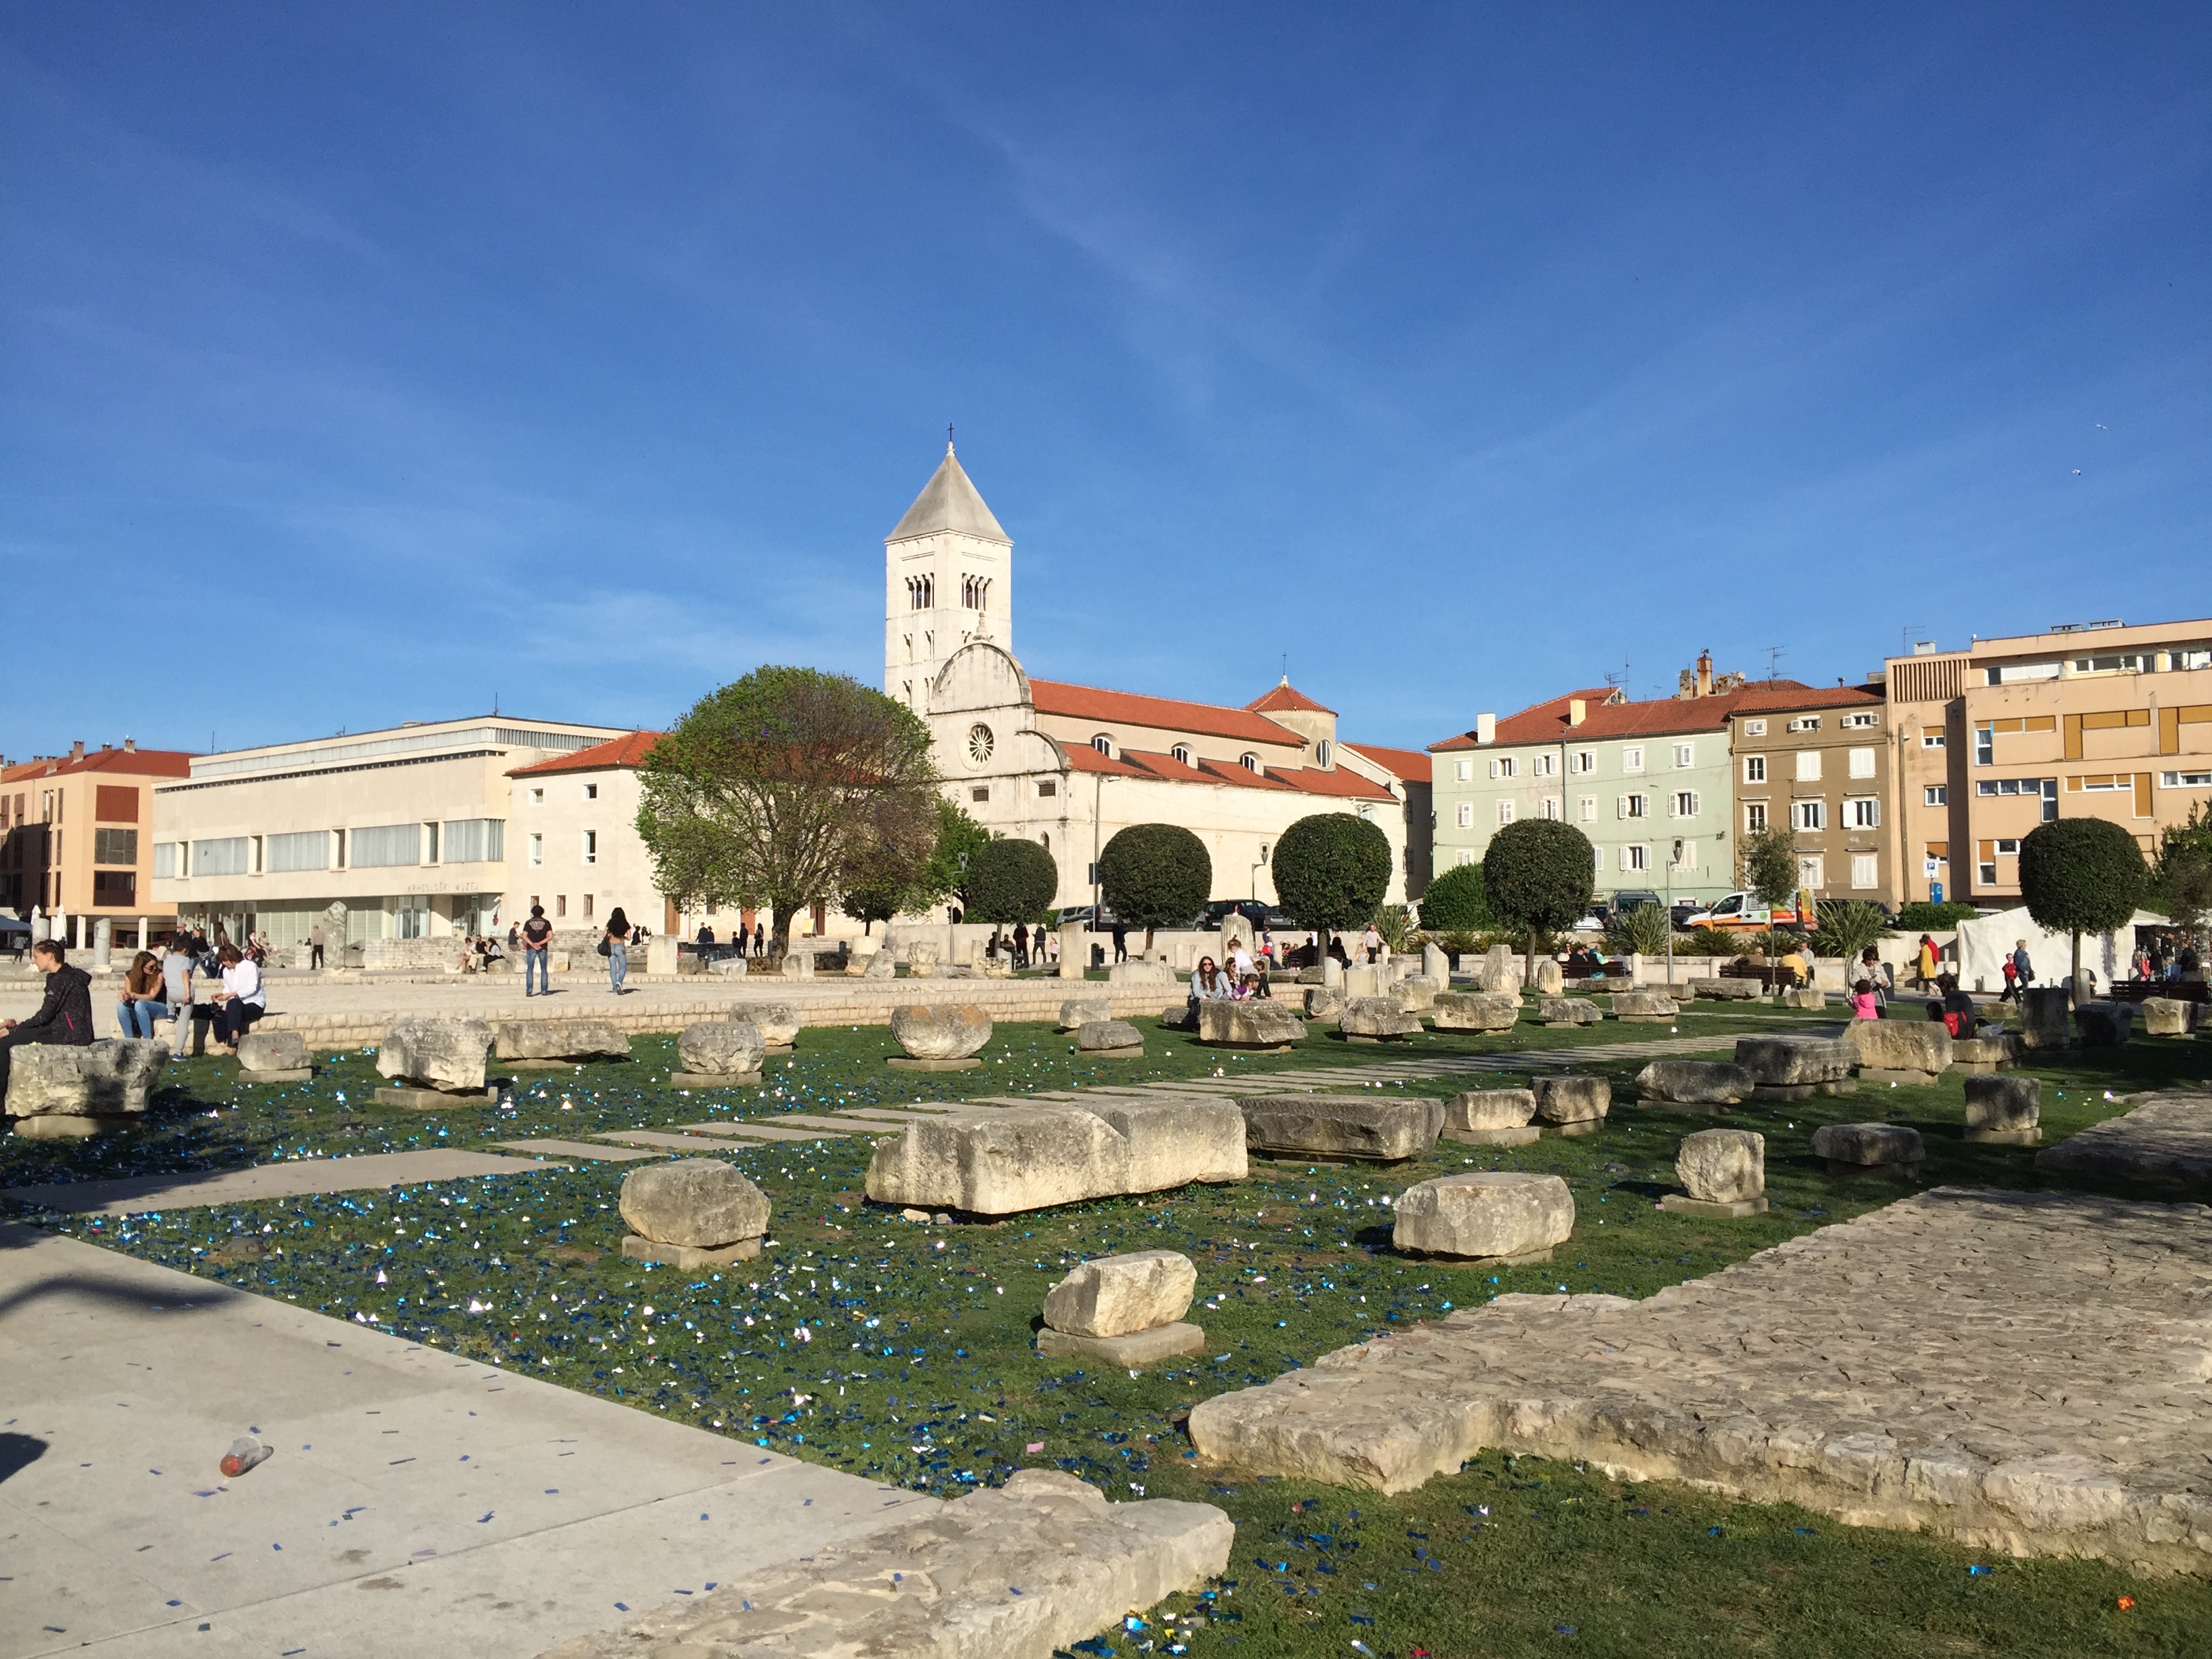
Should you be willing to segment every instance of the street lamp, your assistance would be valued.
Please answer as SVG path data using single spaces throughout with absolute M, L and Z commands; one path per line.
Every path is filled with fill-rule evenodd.
M 1667 926 L 1666 939 L 1667 980 L 1669 991 L 1673 989 L 1673 964 L 1674 961 L 1673 936 L 1674 929 L 1673 917 L 1672 885 L 1673 876 L 1680 864 L 1684 848 L 1683 838 L 1674 838 L 1665 875 L 1667 902 L 1666 921 Z

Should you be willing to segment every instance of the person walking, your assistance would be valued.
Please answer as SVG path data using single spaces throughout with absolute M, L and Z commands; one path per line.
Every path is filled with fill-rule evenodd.
M 33 966 L 47 977 L 45 993 L 39 1010 L 26 1020 L 0 1019 L 0 1099 L 4 1099 L 14 1048 L 44 1043 L 87 1047 L 94 1040 L 89 974 L 66 963 L 66 947 L 60 939 L 48 939 L 32 945 Z
M 1127 961 L 1127 924 L 1117 919 L 1113 925 L 1111 932 L 1115 962 L 1120 963 Z
M 2000 1006 L 2008 1002 L 2017 1002 L 2018 997 L 2017 972 L 2011 957 L 2008 953 L 2002 960 L 2001 965 L 2003 984 L 1999 998 Z
M 214 994 L 218 1035 L 224 1045 L 234 1057 L 240 1039 L 252 1023 L 265 1013 L 265 989 L 258 965 L 234 945 L 226 945 L 218 951 L 223 988 Z
M 607 958 L 612 993 L 618 996 L 623 994 L 631 931 L 623 908 L 618 905 L 608 915 L 599 952 Z
M 308 941 L 310 948 L 310 969 L 320 971 L 325 966 L 325 958 L 327 934 L 325 925 L 319 921 L 312 927 Z
M 1018 921 L 1013 933 L 1013 965 L 1018 970 L 1024 970 L 1029 967 L 1030 934 L 1026 924 Z
M 765 957 L 767 939 L 764 919 L 757 919 L 752 935 L 753 954 L 756 957 Z
M 1917 988 L 1924 992 L 1934 984 L 1937 976 L 1938 951 L 1930 934 L 1923 933 L 1919 943 L 1916 961 Z
M 138 951 L 125 975 L 122 995 L 116 1006 L 117 1021 L 124 1038 L 152 1039 L 155 1034 L 156 1007 L 164 1002 L 161 967 L 159 961 L 149 951 Z
M 2016 940 L 2015 949 L 2008 959 L 2013 969 L 2011 986 L 2016 1002 L 2024 1006 L 2024 991 L 2033 983 L 2033 971 L 2025 938 Z
M 529 918 L 520 929 L 526 977 L 526 998 L 537 994 L 550 994 L 550 943 L 553 931 L 541 905 L 532 905 Z M 534 993 L 531 988 L 534 981 L 538 988 Z

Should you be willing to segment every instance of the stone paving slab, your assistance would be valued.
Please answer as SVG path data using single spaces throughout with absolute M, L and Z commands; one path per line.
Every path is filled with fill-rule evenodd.
M 1019 1470 L 1000 1489 L 972 1492 L 925 1518 L 896 1521 L 872 1535 L 817 1550 L 811 1557 L 738 1578 L 697 1603 L 638 1620 L 620 1632 L 576 1638 L 553 1650 L 544 1659 L 702 1659 L 772 1654 L 820 1659 L 902 1656 L 937 1659 L 1043 1659 L 1226 1570 L 1235 1535 L 1229 1516 L 1213 1505 L 1163 1499 L 1109 1504 L 1097 1489 L 1059 1471 Z
M 493 1144 L 506 1149 L 526 1152 L 538 1158 L 563 1158 L 622 1162 L 651 1158 L 658 1154 L 651 1150 L 618 1147 L 608 1145 L 552 1139 L 532 1140 L 527 1139 L 497 1142 Z
M 907 1121 L 937 1121 L 941 1115 L 922 1113 L 899 1121 L 858 1120 L 842 1115 L 829 1116 L 794 1114 L 781 1115 L 769 1121 L 769 1127 L 834 1131 L 837 1134 L 896 1133 Z
M 744 1138 L 763 1142 L 812 1142 L 844 1138 L 858 1127 L 852 1125 L 839 1125 L 835 1130 L 779 1127 L 757 1121 L 713 1120 L 679 1127 L 686 1130 L 719 1136 Z M 641 1136 L 659 1132 L 635 1132 Z M 650 1140 L 642 1144 L 660 1144 Z
M 1407 1492 L 1488 1447 L 1585 1461 L 1621 1478 L 1690 1480 L 1756 1501 L 1792 1501 L 1855 1523 L 1925 1529 L 2013 1553 L 2098 1556 L 2154 1571 L 2212 1576 L 2212 1206 L 1939 1188 L 1848 1223 L 1830 1226 L 1640 1302 L 1610 1296 L 1514 1296 L 1334 1352 L 1273 1382 L 1202 1402 L 1188 1425 L 1205 1462 L 1259 1474 Z
M 279 1162 L 228 1170 L 183 1172 L 90 1182 L 33 1185 L 0 1190 L 0 1196 L 23 1205 L 76 1213 L 120 1215 L 347 1191 L 381 1189 L 423 1182 L 534 1171 L 547 1167 L 541 1160 L 457 1150 L 431 1150 Z
M 2167 1091 L 2153 1097 L 2124 1115 L 2096 1124 L 2037 1154 L 2035 1164 L 2040 1172 L 2107 1176 L 2155 1183 L 2212 1188 L 2212 1094 Z
M 659 1131 L 629 1131 L 609 1133 L 594 1137 L 603 1141 L 678 1151 L 695 1150 L 712 1146 L 714 1143 L 704 1135 L 674 1133 Z
M 0 1226 L 0 1363 L 12 1470 L 0 1490 L 0 1654 L 89 1653 L 101 1659 L 301 1653 L 365 1659 L 514 1659 L 704 1592 L 706 1586 L 881 1527 L 887 1516 L 936 1511 L 935 1500 L 766 1452 L 750 1444 L 35 1229 Z M 252 1430 L 276 1449 L 268 1462 L 227 1481 L 216 1465 L 232 1438 Z

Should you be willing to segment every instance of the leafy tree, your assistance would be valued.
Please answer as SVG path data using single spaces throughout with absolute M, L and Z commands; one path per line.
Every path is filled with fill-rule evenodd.
M 1017 836 L 989 840 L 969 861 L 966 879 L 968 914 L 976 920 L 995 923 L 1040 923 L 1056 896 L 1060 876 L 1051 852 L 1037 842 Z
M 940 796 L 937 801 L 937 837 L 933 853 L 916 878 L 902 906 L 902 914 L 918 914 L 957 896 L 964 906 L 968 902 L 967 873 L 976 854 L 992 840 L 989 832 L 957 805 Z
M 1499 830 L 1492 839 L 1481 863 L 1483 884 L 1492 912 L 1503 922 L 1526 932 L 1524 983 L 1532 985 L 1538 935 L 1568 927 L 1587 913 L 1595 881 L 1593 844 L 1577 829 L 1559 820 L 1524 819 Z
M 1790 905 L 1795 901 L 1799 875 L 1793 833 L 1784 826 L 1774 825 L 1745 836 L 1740 844 L 1745 887 L 1769 908 Z
M 1146 949 L 1150 951 L 1158 927 L 1184 927 L 1200 914 L 1211 896 L 1211 859 L 1200 837 L 1181 825 L 1146 823 L 1124 828 L 1109 841 L 1100 854 L 1098 876 L 1103 901 L 1122 922 L 1146 929 Z
M 642 799 L 636 823 L 660 891 L 678 902 L 763 907 L 771 910 L 775 950 L 787 949 L 792 918 L 821 898 L 888 883 L 896 869 L 920 870 L 936 844 L 936 785 L 927 729 L 911 710 L 850 678 L 799 668 L 766 666 L 703 697 L 656 742 L 639 767 Z
M 1870 904 L 1853 901 L 1828 900 L 1817 904 L 1818 928 L 1814 944 L 1817 954 L 1841 957 L 1855 962 L 1868 946 L 1875 943 L 1888 928 L 1881 914 Z
M 2212 803 L 2200 802 L 2193 805 L 2185 823 L 2166 826 L 2162 831 L 2151 878 L 2151 890 L 2159 906 L 2174 922 L 2196 928 L 2212 924 Z
M 1299 924 L 1316 929 L 1324 952 L 1328 931 L 1362 927 L 1373 918 L 1391 878 L 1392 860 L 1389 841 L 1378 825 L 1348 812 L 1323 812 L 1303 817 L 1290 826 L 1278 840 L 1269 861 L 1280 904 Z
M 1449 867 L 1431 883 L 1419 904 L 1421 926 L 1430 931 L 1472 931 L 1492 927 L 1495 921 L 1484 891 L 1481 867 L 1478 863 Z
M 2081 943 L 2083 933 L 2102 934 L 2126 925 L 2149 884 L 2150 871 L 2133 836 L 2117 823 L 2101 818 L 2077 817 L 2041 824 L 2021 842 L 2019 874 L 2023 902 L 2039 927 L 2070 935 L 2074 1004 L 2081 1003 Z

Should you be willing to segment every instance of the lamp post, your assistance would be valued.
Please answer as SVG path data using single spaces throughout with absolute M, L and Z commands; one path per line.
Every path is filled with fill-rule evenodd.
M 1667 902 L 1666 921 L 1667 925 L 1666 941 L 1667 981 L 1670 994 L 1673 988 L 1673 965 L 1674 962 L 1673 935 L 1674 930 L 1673 921 L 1672 877 L 1679 866 L 1684 843 L 1682 838 L 1674 838 L 1665 876 Z

